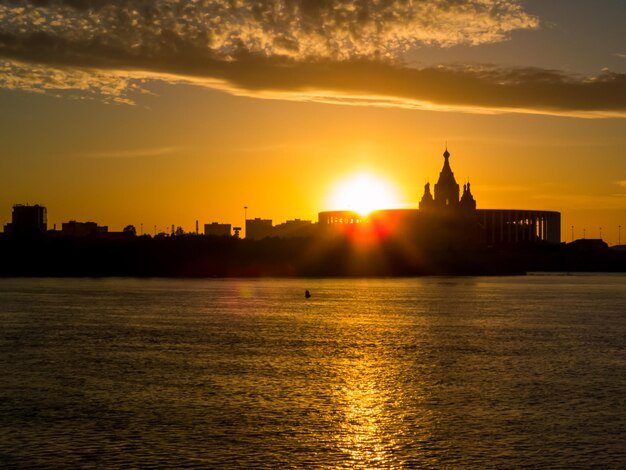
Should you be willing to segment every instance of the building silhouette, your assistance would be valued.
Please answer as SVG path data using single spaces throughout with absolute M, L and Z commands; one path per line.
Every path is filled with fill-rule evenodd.
M 273 236 L 273 223 L 271 219 L 253 218 L 255 219 L 247 219 L 245 226 L 245 235 L 246 239 L 255 239 L 257 240 Z
M 82 237 L 102 235 L 108 233 L 108 226 L 100 226 L 95 222 L 86 222 L 70 221 L 63 223 L 62 222 L 61 235 L 75 237 Z
M 266 219 L 257 218 L 246 220 L 246 238 L 259 240 L 264 238 L 271 237 L 287 238 L 308 237 L 316 235 L 316 225 L 309 220 L 293 219 L 274 226 L 271 219 Z
M 274 236 L 285 238 L 308 236 L 312 235 L 315 227 L 310 220 L 292 219 L 294 220 L 288 220 L 283 223 L 274 226 Z
M 231 224 L 227 224 L 215 222 L 204 225 L 204 236 L 231 236 Z
M 46 232 L 47 228 L 47 208 L 38 204 L 33 206 L 28 205 L 16 204 L 12 210 L 12 221 L 4 226 L 4 232 L 9 234 L 28 235 L 42 234 Z

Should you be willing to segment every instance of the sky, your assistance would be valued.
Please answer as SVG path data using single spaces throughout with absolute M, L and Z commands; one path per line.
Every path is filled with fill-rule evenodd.
M 396 207 L 416 207 L 426 182 L 435 183 L 443 162 L 442 154 L 447 144 L 457 182 L 471 181 L 478 208 L 511 208 L 561 211 L 563 241 L 582 237 L 599 238 L 616 245 L 620 224 L 626 235 L 626 7 L 624 0 L 249 0 L 119 0 L 0 0 L 0 225 L 10 221 L 13 203 L 45 204 L 50 226 L 70 220 L 95 221 L 117 231 L 130 223 L 147 232 L 166 230 L 173 224 L 187 230 L 214 221 L 243 225 L 245 205 L 249 217 L 273 218 L 275 224 L 294 218 L 316 220 L 319 210 L 337 209 L 330 196 L 345 181 L 364 171 L 391 184 L 397 193 Z

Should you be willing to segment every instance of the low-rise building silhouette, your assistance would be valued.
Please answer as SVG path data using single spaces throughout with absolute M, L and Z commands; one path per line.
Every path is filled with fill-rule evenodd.
M 62 223 L 61 235 L 75 237 L 81 237 L 102 235 L 108 233 L 108 226 L 100 226 L 95 222 L 80 222 L 71 220 L 73 221 Z
M 274 226 L 274 236 L 285 238 L 302 237 L 313 235 L 314 226 L 311 220 L 292 219 L 294 220 L 288 220 L 283 223 Z
M 247 219 L 245 227 L 245 237 L 248 239 L 261 239 L 273 236 L 274 231 L 273 225 L 271 219 L 266 219 L 256 218 L 254 219 Z
M 311 221 L 298 219 L 288 220 L 278 225 L 274 226 L 271 219 L 265 219 L 257 218 L 246 220 L 246 238 L 258 240 L 269 237 L 287 238 L 308 237 L 317 235 L 317 225 Z
M 227 224 L 215 222 L 204 225 L 204 236 L 231 236 L 231 224 Z

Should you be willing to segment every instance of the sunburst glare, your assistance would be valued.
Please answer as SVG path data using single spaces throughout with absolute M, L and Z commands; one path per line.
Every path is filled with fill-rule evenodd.
M 380 177 L 367 172 L 361 172 L 339 182 L 332 191 L 329 200 L 329 205 L 335 210 L 351 210 L 365 216 L 375 210 L 396 207 L 399 205 L 398 194 L 392 184 Z

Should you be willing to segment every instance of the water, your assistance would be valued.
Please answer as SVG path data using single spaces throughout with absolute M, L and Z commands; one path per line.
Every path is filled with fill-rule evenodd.
M 280 468 L 623 468 L 626 461 L 626 276 L 552 276 L 498 278 L 438 278 L 363 280 L 254 280 L 0 279 L 0 465 L 6 467 L 125 468 L 129 467 Z M 310 289 L 313 298 L 304 300 L 304 289 Z

